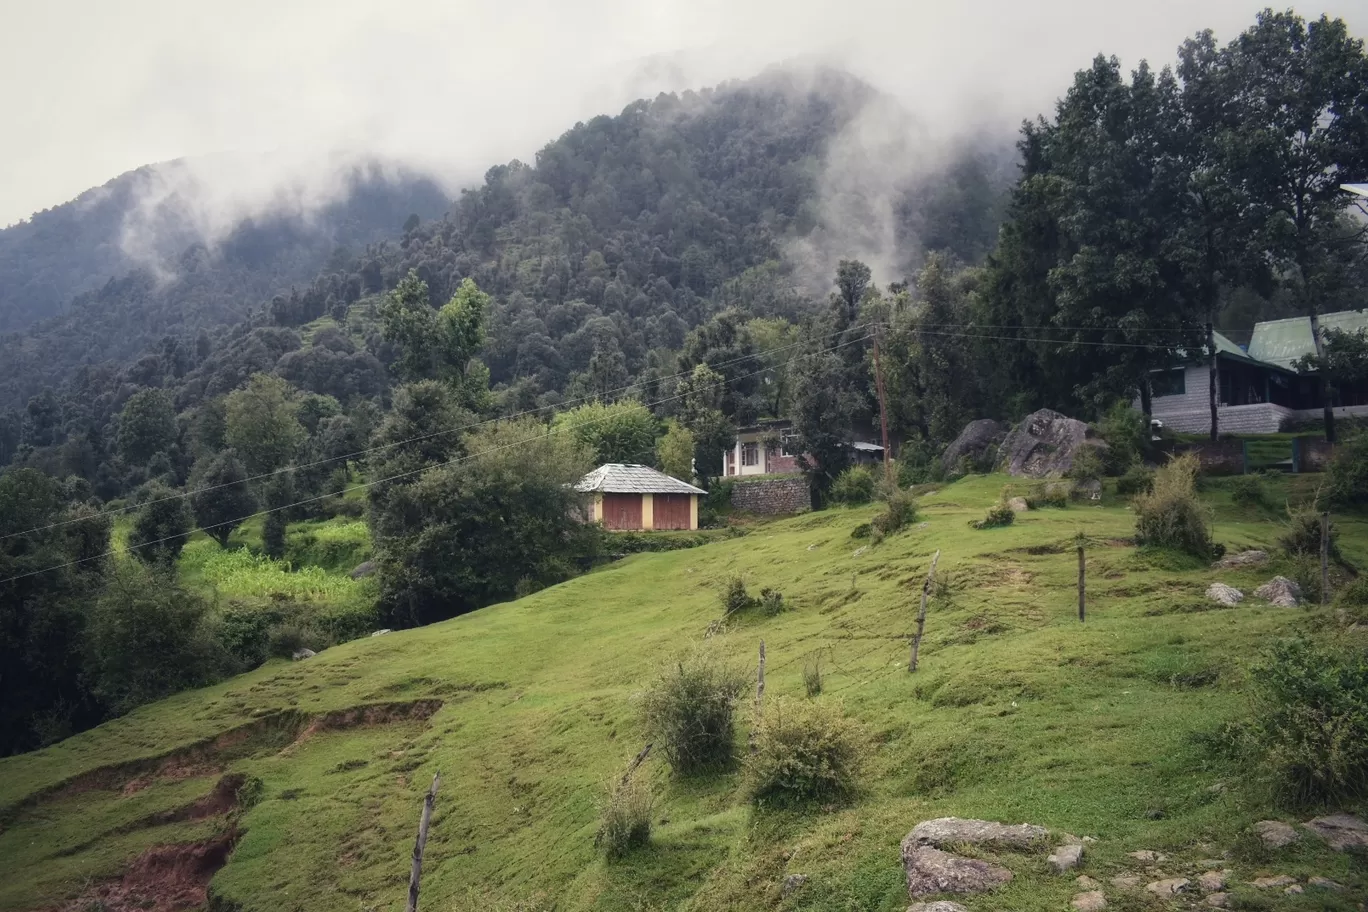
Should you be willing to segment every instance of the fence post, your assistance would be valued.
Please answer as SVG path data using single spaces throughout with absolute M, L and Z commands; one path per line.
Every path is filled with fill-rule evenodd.
M 1329 571 L 1328 573 L 1330 515 L 1328 511 L 1321 513 L 1321 536 L 1320 551 L 1321 573 L 1321 604 L 1326 605 L 1329 601 Z
M 1086 573 L 1085 550 L 1084 543 L 1080 540 L 1077 546 L 1078 568 L 1078 618 L 1080 622 L 1085 622 L 1086 606 Z
M 431 787 L 425 798 L 420 820 L 420 825 L 417 838 L 413 852 L 411 873 L 407 906 L 407 912 L 417 912 L 423 854 L 427 838 L 430 821 L 440 780 L 440 771 L 434 777 Z
M 754 714 L 749 740 L 749 749 L 752 754 L 758 750 L 758 730 L 760 723 L 762 704 L 765 687 L 765 670 L 766 654 L 764 641 L 760 640 L 757 676 L 757 684 L 755 701 Z
M 923 635 L 929 596 L 933 584 L 935 571 L 941 550 L 937 550 L 934 555 L 925 581 L 923 585 L 917 621 L 917 629 L 912 642 L 909 666 L 909 672 L 916 672 L 918 665 L 920 643 Z
M 626 769 L 621 779 L 621 784 L 625 786 L 636 770 L 647 758 L 652 748 L 653 744 L 649 742 L 636 756 Z

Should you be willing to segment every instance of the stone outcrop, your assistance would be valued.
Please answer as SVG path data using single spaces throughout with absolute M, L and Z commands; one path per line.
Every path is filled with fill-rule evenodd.
M 1299 838 L 1295 829 L 1290 825 L 1282 821 L 1265 820 L 1255 823 L 1254 828 L 1264 846 L 1271 849 L 1282 848 L 1294 842 Z
M 905 837 L 904 844 L 912 843 L 941 847 L 954 844 L 981 844 L 1026 847 L 1049 836 L 1045 827 L 1028 824 L 1011 825 L 992 821 L 946 817 L 922 821 Z
M 1006 868 L 976 859 L 966 858 L 914 841 L 909 836 L 902 844 L 902 857 L 909 895 L 913 899 L 944 893 L 959 894 L 986 892 L 1011 881 L 1013 874 Z
M 1332 848 L 1338 851 L 1345 851 L 1351 848 L 1368 848 L 1368 823 L 1357 817 L 1346 813 L 1338 813 L 1313 819 L 1305 824 L 1306 828 L 1324 840 Z
M 1010 475 L 1040 478 L 1063 475 L 1073 467 L 1075 454 L 1085 445 L 1105 449 L 1105 443 L 1088 437 L 1089 430 L 1086 424 L 1049 409 L 1042 409 L 1028 416 L 1010 432 L 999 447 L 999 466 Z
M 1258 587 L 1254 592 L 1255 597 L 1262 599 L 1280 607 L 1296 607 L 1302 602 L 1302 592 L 1300 587 L 1297 583 L 1282 576 L 1275 576 L 1266 583 Z
M 1083 846 L 1079 844 L 1068 844 L 1059 847 L 1046 859 L 1055 873 L 1064 873 L 1071 870 L 1080 864 L 1083 853 Z
M 966 457 L 976 466 L 989 467 L 996 464 L 999 446 L 1009 433 L 1010 428 L 1008 424 L 990 419 L 978 419 L 967 424 L 957 437 L 947 447 L 942 455 L 942 464 L 947 472 L 954 472 Z
M 1210 599 L 1221 604 L 1231 606 L 1239 604 L 1243 599 L 1243 594 L 1240 590 L 1223 583 L 1212 582 L 1206 591 L 1206 596 Z
M 1103 892 L 1095 890 L 1081 893 L 1074 896 L 1070 904 L 1078 912 L 1100 912 L 1108 906 Z
M 1266 564 L 1269 558 L 1268 552 L 1261 550 L 1248 550 L 1228 555 L 1215 562 L 1212 566 L 1217 569 L 1236 569 Z

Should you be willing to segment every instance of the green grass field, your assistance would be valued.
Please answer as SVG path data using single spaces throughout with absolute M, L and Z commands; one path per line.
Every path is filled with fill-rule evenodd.
M 202 838 L 226 818 L 159 823 L 233 771 L 261 779 L 260 800 L 241 813 L 237 846 L 210 886 L 216 908 L 248 910 L 402 910 L 421 797 L 439 770 L 442 778 L 424 870 L 422 908 L 433 910 L 874 910 L 900 912 L 908 905 L 897 843 L 921 819 L 950 815 L 1035 823 L 1095 838 L 1079 871 L 1099 879 L 1130 872 L 1155 879 L 1126 853 L 1144 848 L 1166 852 L 1168 876 L 1193 876 L 1199 860 L 1230 855 L 1232 908 L 1353 910 L 1368 888 L 1362 860 L 1307 839 L 1274 855 L 1254 847 L 1248 826 L 1261 818 L 1306 819 L 1273 808 L 1264 786 L 1210 756 L 1195 736 L 1248 714 L 1248 664 L 1271 639 L 1301 633 L 1364 647 L 1368 632 L 1340 627 L 1326 608 L 1279 609 L 1254 601 L 1219 609 L 1202 594 L 1215 578 L 1249 591 L 1277 569 L 1228 572 L 1147 556 L 1128 544 L 1133 519 L 1123 501 L 1032 511 L 1005 529 L 971 530 L 1008 479 L 990 476 L 966 479 L 922 498 L 921 525 L 873 545 L 849 537 L 877 508 L 835 509 L 751 527 L 749 534 L 686 550 L 637 555 L 523 599 L 425 628 L 348 642 L 301 663 L 275 662 L 219 685 L 173 697 L 33 754 L 0 760 L 0 911 L 47 907 L 113 874 L 147 846 Z M 656 758 L 644 766 L 656 798 L 653 844 L 620 862 L 605 862 L 593 845 L 603 784 L 643 747 L 636 697 L 663 665 L 698 643 L 721 611 L 718 592 L 732 574 L 782 591 L 791 610 L 773 618 L 744 614 L 712 641 L 737 663 L 751 668 L 761 638 L 768 648 L 767 696 L 803 697 L 803 664 L 820 659 L 826 700 L 840 703 L 870 731 L 874 745 L 862 792 L 848 805 L 796 812 L 757 808 L 746 802 L 739 772 L 681 782 Z M 1075 879 L 1049 874 L 1043 853 L 1006 857 L 1017 878 L 999 891 L 962 900 L 974 912 L 1067 910 Z M 1210 490 L 1217 538 L 1233 550 L 1273 544 L 1280 530 L 1277 510 L 1239 512 L 1217 484 Z M 939 548 L 943 590 L 931 604 L 918 673 L 905 669 L 919 590 L 931 556 Z M 1243 881 L 1270 874 L 1323 875 L 1351 888 L 1344 893 L 1259 891 Z M 1344 557 L 1368 568 L 1368 521 L 1339 517 Z M 1089 615 L 1077 621 L 1075 534 L 1088 536 Z M 1163 909 L 1166 902 L 1106 888 L 1112 909 Z M 214 584 L 255 591 L 254 577 L 278 571 L 253 565 Z M 186 549 L 202 583 L 220 571 Z M 791 872 L 811 878 L 787 897 L 779 886 Z M 745 740 L 750 714 L 743 710 L 736 738 Z

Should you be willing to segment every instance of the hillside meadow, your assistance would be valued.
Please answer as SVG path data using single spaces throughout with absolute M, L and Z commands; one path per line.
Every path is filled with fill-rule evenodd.
M 1052 875 L 1042 852 L 995 853 L 1017 876 L 1000 890 L 963 900 L 973 912 L 1042 912 L 1067 908 L 1080 872 L 1103 882 L 1111 909 L 1158 909 L 1199 904 L 1200 896 L 1162 899 L 1105 885 L 1115 875 L 1194 877 L 1214 858 L 1230 869 L 1231 908 L 1355 910 L 1368 887 L 1363 859 L 1308 838 L 1272 853 L 1249 830 L 1262 818 L 1304 821 L 1317 809 L 1280 810 L 1266 783 L 1212 747 L 1225 723 L 1249 717 L 1249 665 L 1270 642 L 1296 635 L 1364 649 L 1368 635 L 1321 607 L 1277 608 L 1250 598 L 1228 609 L 1205 598 L 1216 579 L 1250 592 L 1281 566 L 1227 571 L 1132 545 L 1133 517 L 1123 499 L 1030 511 L 1006 528 L 971 529 L 1010 478 L 978 475 L 923 494 L 918 525 L 875 544 L 850 537 L 878 508 L 841 508 L 750 526 L 747 534 L 684 550 L 635 555 L 539 593 L 424 628 L 352 640 L 299 663 L 275 660 L 250 673 L 151 705 L 40 751 L 0 761 L 0 910 L 128 908 L 107 885 L 155 846 L 197 845 L 214 910 L 401 910 L 421 798 L 439 771 L 442 777 L 423 871 L 424 910 L 904 910 L 909 903 L 897 844 L 918 821 L 947 815 L 1032 823 L 1090 838 L 1080 871 Z M 858 794 L 847 803 L 786 810 L 750 803 L 739 771 L 679 780 L 656 755 L 641 768 L 655 797 L 651 846 L 609 863 L 593 844 L 605 785 L 645 745 L 638 696 L 659 672 L 691 649 L 713 648 L 751 671 L 762 638 L 768 654 L 766 699 L 805 699 L 804 666 L 821 667 L 821 701 L 837 703 L 869 732 L 869 756 Z M 189 583 L 269 599 L 270 573 L 322 601 L 353 598 L 346 575 L 356 551 L 301 573 L 222 554 L 208 541 L 188 545 L 181 564 Z M 1273 547 L 1282 527 L 1278 508 L 1237 508 L 1219 482 L 1207 492 L 1217 538 L 1231 550 Z M 742 611 L 704 643 L 729 578 L 740 575 L 750 590 L 780 589 L 787 609 L 776 617 Z M 934 551 L 942 552 L 918 672 L 906 670 L 920 587 Z M 1330 878 L 1348 889 L 1287 894 L 1246 883 L 1269 875 Z M 1337 516 L 1345 560 L 1368 567 L 1368 520 Z M 1077 620 L 1075 538 L 1087 540 L 1088 617 Z M 311 529 L 313 553 L 335 553 L 352 529 Z M 1275 480 L 1276 503 L 1306 496 L 1311 479 Z M 1142 849 L 1166 854 L 1157 869 L 1128 856 Z M 746 694 L 735 738 L 743 746 L 751 718 Z M 782 883 L 792 873 L 809 878 L 786 894 Z

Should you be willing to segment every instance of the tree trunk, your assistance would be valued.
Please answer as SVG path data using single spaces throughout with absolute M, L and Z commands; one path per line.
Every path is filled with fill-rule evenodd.
M 1334 390 L 1329 377 L 1322 372 L 1323 419 L 1327 443 L 1335 444 L 1335 421 L 1333 407 Z M 1311 330 L 1316 357 L 1323 365 L 1323 344 L 1319 320 L 1319 315 L 1316 310 L 1312 309 L 1310 315 Z
M 1148 420 L 1152 417 L 1152 392 L 1149 377 L 1147 373 L 1139 385 L 1142 412 Z
M 1219 398 L 1219 376 L 1218 357 L 1214 337 L 1214 331 L 1212 322 L 1208 321 L 1206 325 L 1207 343 L 1209 355 L 1209 396 L 1210 418 L 1210 438 L 1213 443 L 1217 442 L 1219 434 L 1219 420 L 1218 416 Z

